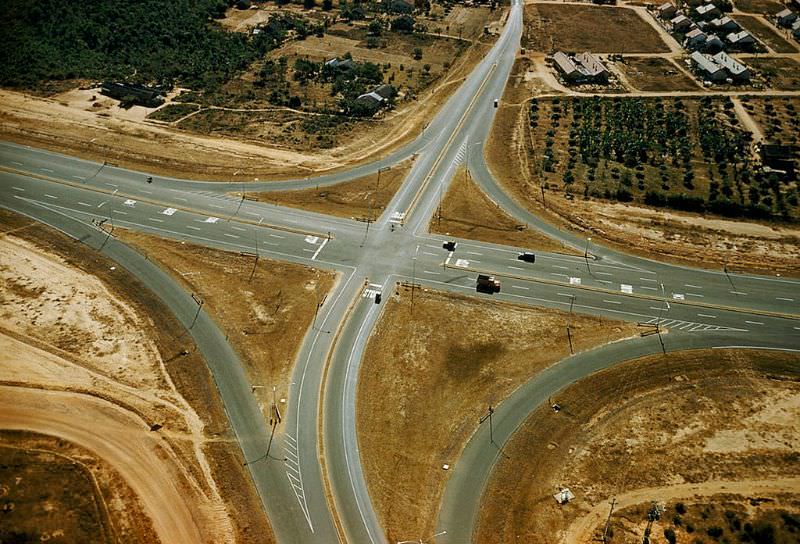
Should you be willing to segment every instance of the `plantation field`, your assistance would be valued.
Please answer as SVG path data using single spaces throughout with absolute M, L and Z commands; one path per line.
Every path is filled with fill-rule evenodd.
M 521 46 L 532 51 L 549 52 L 561 50 L 578 52 L 587 51 L 598 53 L 649 53 L 668 52 L 669 50 L 656 31 L 640 17 L 636 11 L 625 8 L 567 4 L 537 4 L 526 6 L 524 15 L 525 27 Z
M 754 168 L 750 146 L 752 134 L 740 127 L 732 102 L 727 98 L 682 99 L 678 98 L 566 98 L 532 99 L 528 115 L 531 176 L 551 192 L 562 193 L 569 198 L 582 198 L 629 202 L 693 212 L 708 212 L 736 218 L 775 219 L 793 220 L 799 218 L 797 187 L 771 176 L 766 177 Z M 797 120 L 795 109 L 773 117 L 783 135 Z
M 768 141 L 794 145 L 800 145 L 800 104 L 800 98 L 796 97 L 743 97 L 742 102 L 745 108 L 761 127 Z

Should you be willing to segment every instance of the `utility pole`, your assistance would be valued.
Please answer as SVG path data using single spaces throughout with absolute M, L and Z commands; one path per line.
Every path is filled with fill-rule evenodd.
M 608 534 L 610 526 L 610 523 L 616 501 L 616 498 L 614 497 L 611 502 L 610 510 L 606 521 L 602 537 L 602 540 L 604 544 L 608 542 Z
M 198 304 L 197 310 L 189 329 L 192 329 L 195 324 L 204 303 L 205 302 L 193 293 L 191 293 L 191 296 L 194 301 Z
M 415 284 L 415 269 L 417 256 L 419 249 L 420 245 L 417 245 L 414 256 L 412 258 L 412 274 L 411 297 L 411 316 L 413 317 L 414 298 Z
M 663 340 L 660 327 L 662 319 L 664 309 L 670 310 L 669 302 L 666 300 L 665 291 L 663 283 L 660 283 L 663 301 L 664 304 L 661 307 L 659 311 L 659 316 L 657 320 L 656 326 L 656 330 L 662 350 L 662 353 L 666 354 L 665 346 Z
M 587 237 L 587 240 L 585 248 L 584 256 L 587 266 L 587 270 L 589 267 L 588 255 L 589 253 L 589 248 L 591 241 L 591 237 Z
M 568 320 L 567 327 L 567 333 L 569 344 L 571 354 L 575 354 L 574 353 L 573 345 L 571 335 L 571 322 L 573 307 L 575 299 L 575 295 L 571 295 L 570 303 Z
M 258 230 L 264 218 L 260 218 L 258 225 L 255 229 L 254 233 L 255 249 L 255 260 L 248 282 L 251 282 L 254 276 L 259 259 L 260 256 L 259 251 L 259 247 Z
M 490 405 L 489 405 L 487 414 L 479 419 L 479 424 L 483 424 L 488 418 L 489 423 L 490 433 L 490 443 L 495 444 L 493 438 L 493 429 L 492 416 L 494 412 L 494 408 Z
M 244 184 L 242 184 L 242 190 L 241 199 L 234 214 L 228 219 L 229 223 L 232 218 L 237 216 L 240 210 L 245 199 L 245 191 Z

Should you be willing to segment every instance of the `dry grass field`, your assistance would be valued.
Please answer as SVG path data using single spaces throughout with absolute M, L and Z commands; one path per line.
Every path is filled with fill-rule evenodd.
M 262 395 L 262 410 L 267 421 L 270 416 L 269 409 L 273 386 L 277 388 L 277 399 L 287 399 L 290 376 L 297 353 L 310 326 L 317 304 L 331 289 L 336 278 L 333 273 L 313 269 L 299 265 L 260 259 L 254 273 L 254 257 L 232 253 L 128 231 L 117 230 L 117 236 L 143 252 L 167 271 L 190 292 L 198 294 L 204 302 L 204 307 L 215 319 L 219 327 L 228 334 L 229 341 L 241 356 L 251 384 L 266 386 L 257 393 Z
M 498 403 L 537 372 L 569 354 L 566 332 L 568 313 L 525 307 L 420 289 L 416 290 L 412 312 L 410 288 L 399 288 L 399 294 L 387 299 L 384 314 L 368 344 L 359 378 L 357 409 L 357 425 L 361 457 L 368 486 L 377 514 L 391 542 L 434 532 L 436 516 L 447 475 L 442 465 L 457 461 L 465 443 L 477 427 L 479 419 L 489 405 Z M 571 332 L 576 351 L 637 334 L 635 325 L 573 314 Z
M 550 4 L 539 3 L 526 5 L 524 15 L 525 27 L 521 46 L 530 51 L 553 52 L 560 50 L 577 52 L 586 51 L 597 53 L 652 53 L 669 52 L 668 48 L 655 29 L 642 19 L 636 11 L 626 8 L 568 4 Z
M 335 185 L 304 190 L 263 193 L 248 193 L 247 197 L 263 202 L 273 203 L 336 216 L 358 219 L 376 219 L 390 201 L 410 171 L 414 161 L 410 159 L 385 171 Z
M 745 508 L 753 518 L 767 514 L 747 506 L 763 502 L 768 509 L 785 508 L 795 513 L 800 495 L 800 465 L 796 462 L 800 441 L 800 359 L 796 354 L 777 352 L 705 350 L 654 356 L 625 363 L 584 379 L 560 392 L 555 399 L 563 408 L 557 414 L 547 407 L 536 409 L 504 448 L 508 457 L 500 460 L 492 475 L 485 494 L 476 540 L 483 543 L 518 541 L 575 544 L 594 542 L 607 516 L 611 497 L 618 497 L 619 517 L 614 519 L 612 543 L 641 542 L 646 518 L 625 508 L 642 504 L 646 510 L 652 501 L 690 504 L 683 524 L 671 515 L 655 526 L 653 543 L 665 543 L 663 529 L 675 523 L 680 543 L 715 542 L 705 530 L 719 523 L 718 517 L 695 518 L 703 509 L 724 512 L 726 508 L 710 496 L 730 492 L 738 510 Z M 569 487 L 576 497 L 569 505 L 558 506 L 552 496 L 561 487 Z
M 564 253 L 576 254 L 575 250 L 560 243 L 523 224 L 519 224 L 497 207 L 467 175 L 466 170 L 461 168 L 455 175 L 440 207 L 431 219 L 430 232 L 464 238 L 531 249 Z
M 738 10 L 749 13 L 768 14 L 775 14 L 786 8 L 781 2 L 774 0 L 733 0 L 733 3 Z
M 763 57 L 761 58 L 750 58 L 746 59 L 747 64 L 759 72 L 765 79 L 768 86 L 777 90 L 782 90 L 795 91 L 800 90 L 800 63 L 793 59 L 789 58 L 777 58 Z
M 107 517 L 120 541 L 169 541 L 272 541 L 271 530 L 228 423 L 212 377 L 190 338 L 169 310 L 135 278 L 94 251 L 60 233 L 8 212 L 0 212 L 0 282 L 0 354 L 0 429 L 41 433 L 93 452 L 102 466 L 109 465 L 111 472 L 86 466 L 100 483 L 100 492 L 108 506 Z M 79 478 L 74 491 L 65 487 L 64 497 L 74 493 L 77 507 L 85 500 Z M 69 524 L 69 504 L 48 522 Z M 34 441 L 8 441 L 20 451 L 29 450 Z M 60 442 L 56 449 L 38 448 L 55 456 L 69 448 Z M 38 458 L 30 457 L 33 475 Z M 16 464 L 14 470 L 28 470 Z
M 618 62 L 615 66 L 623 71 L 627 79 L 635 89 L 642 91 L 668 92 L 675 91 L 696 91 L 700 88 L 697 83 L 683 72 L 674 64 L 665 58 L 657 57 L 626 57 L 623 62 Z

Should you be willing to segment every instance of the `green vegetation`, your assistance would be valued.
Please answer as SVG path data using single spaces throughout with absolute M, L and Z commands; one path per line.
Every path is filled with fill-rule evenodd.
M 173 122 L 199 110 L 199 106 L 195 104 L 169 104 L 160 108 L 149 115 L 148 114 L 148 119 L 167 122 Z
M 118 0 L 96 0 L 90 3 L 71 0 L 5 0 L 0 6 L 0 85 L 27 88 L 35 87 L 46 81 L 82 78 L 127 80 L 141 83 L 178 84 L 198 89 L 215 89 L 253 62 L 281 44 L 292 29 L 301 37 L 315 31 L 300 17 L 275 14 L 259 35 L 253 37 L 221 30 L 212 18 L 223 16 L 228 3 L 220 0 L 144 0 L 133 2 Z
M 674 99 L 608 98 L 595 97 L 531 101 L 529 119 L 534 150 L 534 172 L 546 187 L 563 190 L 567 194 L 629 202 L 696 212 L 710 212 L 730 217 L 748 217 L 762 219 L 796 220 L 800 216 L 796 185 L 781 180 L 776 174 L 765 175 L 754 167 L 750 150 L 751 133 L 740 128 L 730 99 L 705 98 L 693 101 Z

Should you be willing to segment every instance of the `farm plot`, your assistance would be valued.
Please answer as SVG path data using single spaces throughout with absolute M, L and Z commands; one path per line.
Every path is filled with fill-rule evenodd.
M 657 53 L 670 51 L 656 30 L 647 23 L 633 9 L 569 4 L 535 4 L 526 6 L 524 19 L 526 25 L 523 35 L 522 46 L 533 51 L 549 52 L 561 50 L 570 51 L 589 51 L 597 53 Z
M 529 126 L 532 151 L 531 173 L 548 191 L 561 193 L 568 199 L 578 197 L 640 203 L 651 206 L 693 212 L 708 212 L 735 218 L 796 219 L 800 214 L 796 187 L 764 176 L 753 167 L 749 147 L 753 134 L 740 128 L 731 100 L 709 97 L 698 100 L 629 98 L 583 98 L 532 99 L 529 111 Z
M 800 63 L 790 58 L 763 57 L 761 58 L 748 58 L 746 62 L 750 66 L 758 71 L 769 87 L 778 90 L 800 90 Z
M 667 59 L 659 57 L 627 57 L 615 65 L 622 70 L 625 76 L 632 86 L 641 91 L 669 92 L 674 91 L 692 91 L 698 89 L 698 85 L 675 65 Z

